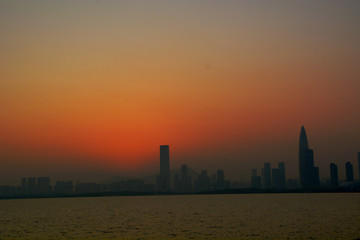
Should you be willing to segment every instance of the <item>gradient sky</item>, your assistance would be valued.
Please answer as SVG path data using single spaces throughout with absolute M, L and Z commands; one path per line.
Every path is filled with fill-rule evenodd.
M 171 168 L 178 168 L 183 162 L 196 171 L 206 169 L 211 173 L 220 168 L 225 170 L 226 177 L 236 180 L 249 181 L 251 168 L 261 168 L 266 160 L 276 166 L 279 161 L 285 161 L 288 177 L 298 177 L 298 143 L 301 124 L 305 126 L 321 177 L 328 177 L 330 162 L 338 163 L 340 178 L 344 178 L 345 162 L 351 161 L 357 174 L 357 153 L 360 148 L 360 1 L 354 1 L 99 1 L 0 1 L 0 184 L 19 184 L 21 176 L 50 176 L 55 179 L 105 180 L 115 175 L 132 176 L 152 174 L 158 172 L 159 156 L 159 144 L 170 144 Z

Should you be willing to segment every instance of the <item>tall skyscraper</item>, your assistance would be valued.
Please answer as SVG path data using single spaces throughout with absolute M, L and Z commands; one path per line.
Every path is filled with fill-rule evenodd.
M 276 189 L 279 189 L 280 187 L 280 170 L 275 168 L 273 169 L 272 170 L 272 187 Z
M 160 174 L 158 178 L 158 190 L 161 191 L 169 191 L 170 189 L 170 177 L 169 158 L 169 145 L 160 145 Z
M 263 175 L 264 183 L 264 187 L 267 188 L 271 188 L 271 164 L 269 163 L 264 163 Z
M 353 166 L 350 162 L 346 162 L 345 167 L 346 165 L 346 181 L 349 182 L 354 181 L 353 172 Z
M 332 163 L 330 165 L 330 170 L 331 182 L 331 186 L 333 187 L 337 187 L 338 185 L 338 168 L 336 164 Z
M 284 162 L 280 162 L 278 163 L 279 171 L 280 171 L 279 173 L 280 177 L 279 175 L 280 179 L 280 188 L 285 188 L 286 186 L 286 181 L 285 168 L 285 164 Z
M 309 149 L 307 137 L 306 132 L 304 126 L 301 127 L 299 146 L 299 166 L 300 180 L 300 184 L 301 188 L 310 188 L 319 187 L 319 169 L 316 167 L 314 167 L 314 163 L 313 150 Z

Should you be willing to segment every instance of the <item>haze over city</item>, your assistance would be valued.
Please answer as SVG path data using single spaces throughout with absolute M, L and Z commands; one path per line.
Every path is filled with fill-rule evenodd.
M 19 185 L 21 176 L 49 176 L 55 180 L 60 179 L 104 181 L 114 176 L 136 177 L 157 174 L 159 170 L 159 145 L 170 145 L 170 169 L 179 169 L 182 163 L 199 172 L 204 169 L 211 173 L 223 168 L 228 179 L 249 182 L 252 168 L 263 168 L 264 162 L 285 162 L 287 178 L 299 178 L 299 135 L 301 126 L 305 125 L 310 146 L 314 151 L 314 159 L 320 170 L 320 178 L 329 177 L 329 163 L 334 162 L 339 166 L 339 178 L 345 179 L 345 162 L 353 161 L 356 180 L 358 172 L 356 162 L 360 144 L 360 27 L 360 2 L 354 1 L 340 2 L 336 1 L 316 2 L 309 1 L 269 3 L 265 1 L 258 2 L 210 1 L 182 2 L 154 1 L 150 2 L 116 1 L 74 1 L 69 9 L 67 0 L 54 3 L 38 1 L 0 1 L 0 154 L 0 184 Z

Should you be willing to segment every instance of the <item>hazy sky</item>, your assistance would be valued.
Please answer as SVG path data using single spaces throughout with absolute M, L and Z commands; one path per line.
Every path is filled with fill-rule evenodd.
M 330 162 L 338 163 L 340 178 L 344 178 L 345 162 L 352 161 L 357 179 L 357 153 L 360 149 L 360 1 L 108 1 L 0 1 L 0 184 L 19 184 L 21 176 L 50 176 L 54 179 L 70 179 L 101 180 L 117 175 L 131 176 L 152 174 L 158 171 L 160 144 L 170 144 L 171 168 L 178 168 L 183 162 L 196 171 L 206 169 L 211 173 L 220 168 L 225 170 L 226 177 L 236 180 L 248 181 L 252 168 L 261 168 L 266 160 L 276 166 L 279 161 L 285 161 L 287 177 L 298 177 L 298 143 L 301 124 L 306 126 L 310 147 L 314 149 L 315 164 L 320 166 L 320 177 L 328 177 Z

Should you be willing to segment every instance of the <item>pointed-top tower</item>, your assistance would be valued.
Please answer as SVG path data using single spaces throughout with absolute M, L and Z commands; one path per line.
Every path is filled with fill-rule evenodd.
M 307 137 L 306 132 L 304 126 L 302 126 L 301 129 L 300 135 L 299 148 L 302 149 L 309 149 Z
M 306 132 L 304 126 L 302 126 L 301 129 L 300 133 L 299 148 L 299 168 L 300 182 L 301 188 L 314 188 L 319 187 L 319 170 L 318 168 L 314 166 L 314 162 L 313 151 L 312 149 L 309 149 L 307 137 Z

